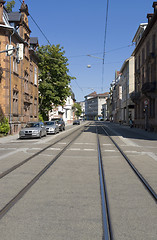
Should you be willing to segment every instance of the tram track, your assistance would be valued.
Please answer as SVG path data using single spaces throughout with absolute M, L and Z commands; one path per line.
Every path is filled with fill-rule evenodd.
M 20 167 L 31 160 L 39 155 L 50 148 L 58 143 L 63 140 L 64 140 L 69 137 L 80 129 L 82 128 L 82 126 L 78 129 L 77 129 L 71 133 L 70 133 L 67 135 L 58 140 L 51 144 L 50 144 L 41 150 L 37 152 L 31 156 L 20 162 L 21 163 L 16 164 L 10 168 L 6 170 L 0 174 L 0 179 L 1 179 L 7 175 Z M 84 128 L 89 126 L 87 125 L 85 125 Z
M 36 174 L 34 178 L 30 181 L 8 202 L 5 205 L 0 211 L 0 220 L 24 195 L 38 180 L 57 160 L 69 147 L 84 131 L 86 127 L 88 127 L 90 124 L 83 126 L 64 137 L 54 143 L 49 145 L 40 151 L 30 157 L 26 159 L 20 163 L 14 166 L 3 173 L 1 175 L 1 179 L 5 176 L 7 175 L 18 168 L 23 165 L 27 162 L 39 155 L 49 148 L 56 144 L 62 140 L 66 139 L 66 138 L 70 137 L 74 134 L 75 136 L 70 141 L 46 166 L 37 174 Z
M 101 126 L 101 127 L 106 135 L 109 137 L 111 141 L 118 150 L 123 157 L 129 165 L 134 172 L 138 178 L 142 183 L 147 190 L 148 192 L 157 203 L 157 194 L 154 189 L 153 189 L 149 183 L 143 176 L 139 171 L 134 165 L 128 157 L 120 147 L 114 140 L 110 135 L 106 129 L 105 126 Z
M 98 158 L 99 173 L 100 179 L 100 191 L 101 195 L 102 213 L 103 231 L 103 240 L 113 240 L 113 237 L 112 228 L 110 214 L 109 203 L 108 199 L 107 188 L 105 179 L 105 175 L 103 166 L 101 150 L 99 136 L 97 126 L 96 128 L 97 140 Z
M 100 184 L 101 200 L 102 216 L 103 236 L 102 240 L 110 240 L 117 239 L 117 237 L 115 234 L 115 214 L 114 201 L 111 196 L 111 187 L 110 182 L 108 178 L 109 174 L 106 176 L 105 172 L 109 170 L 105 162 L 106 161 L 102 153 L 103 149 L 103 145 L 102 141 L 104 137 L 105 136 L 109 138 L 113 145 L 107 144 L 108 145 L 113 146 L 113 152 L 119 155 L 119 158 L 121 162 L 123 158 L 124 159 L 133 171 L 137 177 L 137 178 L 142 184 L 149 194 L 154 201 L 157 202 L 157 195 L 155 191 L 150 184 L 143 176 L 140 172 L 134 165 L 131 161 L 118 144 L 110 135 L 106 129 L 101 123 L 97 123 L 96 125 L 97 131 L 96 129 L 97 136 L 98 158 L 99 172 Z M 128 197 L 127 193 L 126 192 L 123 199 L 127 199 Z M 116 153 L 114 149 L 116 147 L 118 151 Z M 100 136 L 104 136 L 101 138 L 100 140 Z M 127 172 L 130 169 L 128 168 Z M 108 186 L 109 188 L 109 193 L 108 190 Z M 131 221 L 130 224 L 132 224 Z
M 95 124 L 90 124 L 76 130 L 74 133 L 64 137 L 31 156 L 31 160 L 39 155 L 40 159 L 37 164 L 41 163 L 43 159 L 42 153 L 61 141 L 67 138 L 66 144 L 62 149 L 58 148 L 56 155 L 52 158 L 51 154 L 47 155 L 51 158 L 47 159 L 42 167 L 34 169 L 33 176 L 28 176 L 24 181 L 8 199 L 4 198 L 4 202 L 1 207 L 0 214 L 0 219 L 5 223 L 7 217 L 12 225 L 10 216 L 20 215 L 19 211 L 28 201 L 30 206 L 21 212 L 25 213 L 29 210 L 34 210 L 34 206 L 39 203 L 38 199 L 42 198 L 42 205 L 43 209 L 39 213 L 35 212 L 37 216 L 44 212 L 47 207 L 48 211 L 42 215 L 46 221 L 49 212 L 54 213 L 54 220 L 51 213 L 48 220 L 52 221 L 53 231 L 55 235 L 57 223 L 62 221 L 64 226 L 60 226 L 59 232 L 63 228 L 65 232 L 67 228 L 66 223 L 67 219 L 74 229 L 80 233 L 80 225 L 84 230 L 86 237 L 93 230 L 91 237 L 96 236 L 92 239 L 110 240 L 123 239 L 129 239 L 130 233 L 134 235 L 133 239 L 139 239 L 134 232 L 136 223 L 140 223 L 141 229 L 139 227 L 137 234 L 141 234 L 139 229 L 145 231 L 145 227 L 141 221 L 144 216 L 149 217 L 146 226 L 149 224 L 149 218 L 153 223 L 153 214 L 148 215 L 154 211 L 156 205 L 154 201 L 150 201 L 151 197 L 147 193 L 144 188 L 130 168 L 128 164 L 124 160 L 124 156 L 117 146 L 120 148 L 117 141 L 111 142 L 110 134 L 104 131 L 105 127 L 100 123 L 93 122 Z M 8 190 L 4 191 L 4 195 L 12 187 L 14 183 L 10 184 L 10 179 L 16 178 L 15 183 L 20 179 L 17 172 L 22 172 L 23 176 L 28 173 L 34 163 L 30 161 L 30 165 L 24 167 L 7 178 L 1 178 L 5 186 L 8 180 L 9 186 Z M 33 222 L 33 215 L 30 214 L 28 220 Z M 84 145 L 88 146 L 89 154 L 84 147 Z M 51 196 L 47 202 L 47 192 L 50 196 L 51 191 Z M 88 226 L 83 223 L 89 223 L 89 233 L 87 230 Z M 110 155 L 109 150 L 115 153 Z M 136 216 L 136 212 L 140 213 L 141 215 Z M 96 228 L 99 232 L 98 237 L 97 236 Z M 50 167 L 53 171 L 47 171 Z M 132 190 L 133 185 L 137 186 Z M 41 184 L 41 193 L 39 186 Z M 144 208 L 146 213 L 142 212 Z M 60 215 L 61 211 L 65 213 Z M 109 146 L 108 150 L 105 146 Z M 83 237 L 80 239 L 88 239 Z M 55 162 L 57 163 L 52 167 Z

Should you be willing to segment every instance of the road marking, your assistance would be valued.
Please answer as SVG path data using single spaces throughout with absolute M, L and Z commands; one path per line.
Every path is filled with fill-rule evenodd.
M 78 148 L 71 148 L 68 150 L 73 151 L 80 151 L 82 149 Z
M 131 151 L 125 151 L 125 153 L 134 153 L 142 155 L 147 155 L 152 158 L 156 161 L 157 161 L 157 155 L 155 153 L 149 152 L 145 152 Z
M 28 149 L 29 148 L 20 148 L 22 149 L 17 149 L 9 153 L 7 153 L 1 156 L 0 159 L 3 159 L 12 155 L 19 152 L 25 152 L 26 153 Z
M 84 145 L 97 145 L 94 143 L 75 143 L 73 144 Z
M 85 151 L 97 151 L 94 149 L 82 149 Z
M 146 154 L 152 158 L 156 161 L 157 161 L 157 155 L 156 154 L 151 152 L 147 152 Z
M 121 136 L 118 136 L 126 145 L 131 146 L 138 147 L 139 145 L 128 139 Z
M 125 151 L 125 153 L 140 153 L 142 152 L 134 151 Z
M 46 149 L 49 150 L 61 150 L 61 148 L 48 148 L 50 149 Z
M 114 144 L 103 144 L 103 146 L 112 146 Z
M 116 150 L 104 150 L 104 152 L 119 152 Z

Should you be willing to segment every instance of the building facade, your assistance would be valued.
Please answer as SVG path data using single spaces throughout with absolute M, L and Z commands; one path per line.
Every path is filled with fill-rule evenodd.
M 18 132 L 25 123 L 29 121 L 38 121 L 38 65 L 37 67 L 38 59 L 36 53 L 36 49 L 38 45 L 38 38 L 31 38 L 30 35 L 31 31 L 28 24 L 28 6 L 23 2 L 19 12 L 14 12 L 8 13 L 4 5 L 6 1 L 0 0 L 0 66 L 0 113 L 9 119 L 11 130 L 10 132 L 13 133 Z M 23 59 L 19 60 L 17 53 L 17 48 L 19 43 L 23 45 Z M 11 55 L 7 56 L 6 52 L 2 52 L 7 49 L 6 48 L 7 45 L 11 45 L 15 49 Z
M 153 2 L 154 13 L 150 14 L 147 14 L 148 24 L 140 39 L 137 44 L 133 53 L 133 56 L 135 56 L 135 90 L 131 97 L 135 104 L 135 126 L 142 128 L 146 130 L 152 130 L 157 131 L 157 2 Z
M 75 114 L 74 111 L 73 106 L 76 100 L 75 101 L 75 96 L 73 92 L 71 90 L 71 95 L 66 98 L 66 101 L 64 106 L 56 106 L 58 107 L 52 106 L 52 110 L 49 113 L 49 120 L 53 119 L 51 118 L 56 118 L 60 117 L 63 118 L 64 121 L 66 125 L 71 124 L 75 118 Z
M 94 92 L 86 96 L 85 97 L 85 116 L 87 120 L 98 120 L 98 119 L 103 117 L 102 110 L 102 105 L 105 104 L 106 104 L 106 99 L 107 101 L 108 95 L 109 93 L 107 92 L 102 94 L 98 94 L 95 92 Z
M 130 95 L 134 90 L 135 86 L 134 69 L 134 58 L 132 55 L 131 57 L 125 60 L 120 70 L 121 75 L 120 76 L 119 98 L 119 101 L 121 101 L 121 111 L 120 118 L 121 116 L 121 121 L 127 123 L 125 124 L 129 124 L 129 120 L 132 119 L 134 122 L 134 105 L 135 105 L 132 101 L 130 97 Z

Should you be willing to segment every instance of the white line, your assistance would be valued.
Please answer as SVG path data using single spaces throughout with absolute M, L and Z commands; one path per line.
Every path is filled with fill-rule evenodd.
M 61 148 L 48 148 L 50 149 L 46 149 L 49 150 L 61 150 Z
M 95 145 L 95 143 L 75 143 L 73 144 L 84 145 Z
M 130 140 L 126 138 L 121 137 L 123 136 L 118 136 L 126 145 L 131 146 L 138 147 L 139 145 Z
M 156 161 L 157 161 L 157 155 L 156 154 L 151 152 L 147 152 L 146 154 L 152 158 Z
M 94 149 L 82 149 L 85 151 L 97 151 Z
M 104 152 L 119 152 L 116 150 L 104 150 Z
M 29 149 L 27 148 L 20 148 L 22 149 L 17 149 L 9 153 L 5 154 L 0 157 L 0 159 L 3 159 L 12 155 L 16 153 L 21 151 L 25 152 Z
M 72 151 L 80 151 L 82 149 L 78 148 L 72 148 L 68 150 Z
M 112 146 L 112 144 L 103 144 L 103 146 Z

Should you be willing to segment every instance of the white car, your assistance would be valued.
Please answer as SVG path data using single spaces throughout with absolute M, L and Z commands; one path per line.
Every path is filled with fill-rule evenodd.
M 55 121 L 48 121 L 44 122 L 44 124 L 46 128 L 47 134 L 54 134 L 59 133 L 59 126 L 57 122 Z

